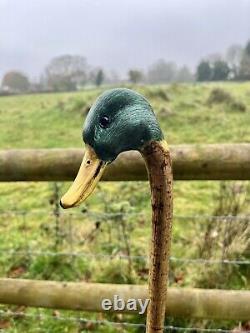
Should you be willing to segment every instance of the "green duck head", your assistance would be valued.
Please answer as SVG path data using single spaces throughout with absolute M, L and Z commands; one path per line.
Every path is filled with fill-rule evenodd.
M 97 100 L 91 108 L 88 114 L 84 125 L 83 134 L 83 138 L 84 142 L 93 148 L 99 158 L 105 162 L 111 162 L 122 152 L 132 150 L 139 150 L 147 142 L 153 140 L 161 140 L 163 136 L 158 124 L 154 113 L 148 101 L 141 95 L 129 89 L 119 88 L 104 92 Z
M 145 98 L 140 94 L 129 89 L 121 88 L 116 88 L 105 92 L 98 98 L 91 108 L 85 120 L 83 131 L 83 140 L 86 145 L 85 155 L 77 176 L 73 184 L 69 190 L 63 197 L 61 201 L 61 207 L 66 208 L 78 205 L 88 197 L 94 189 L 104 170 L 107 164 L 111 163 L 122 152 L 132 150 L 140 150 L 147 142 L 154 141 L 159 141 L 163 139 L 163 135 L 151 106 Z

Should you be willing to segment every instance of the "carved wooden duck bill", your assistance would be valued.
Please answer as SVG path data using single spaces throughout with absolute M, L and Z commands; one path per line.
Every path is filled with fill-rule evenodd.
M 86 118 L 83 130 L 83 140 L 86 146 L 83 160 L 75 180 L 69 190 L 62 198 L 60 203 L 63 208 L 75 207 L 85 200 L 92 192 L 100 179 L 107 165 L 114 161 L 121 152 L 132 150 L 138 150 L 142 155 L 145 161 L 148 172 L 151 189 L 152 213 L 152 230 L 151 263 L 149 275 L 149 291 L 150 301 L 147 314 L 147 332 L 162 332 L 165 314 L 170 241 L 172 214 L 172 178 L 171 161 L 168 147 L 151 106 L 143 96 L 131 90 L 123 88 L 117 88 L 105 92 L 99 97 L 91 108 Z

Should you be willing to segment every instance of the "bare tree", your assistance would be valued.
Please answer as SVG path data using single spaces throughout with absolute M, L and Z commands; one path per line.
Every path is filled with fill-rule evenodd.
M 105 73 L 105 82 L 109 83 L 110 84 L 117 84 L 121 82 L 121 78 L 120 78 L 118 73 L 116 71 L 112 70 L 108 72 L 106 70 Z
M 213 53 L 209 54 L 208 56 L 206 56 L 204 60 L 208 61 L 210 63 L 214 63 L 218 61 L 222 61 L 223 60 L 223 56 L 219 53 Z
M 182 66 L 178 71 L 176 75 L 176 81 L 181 82 L 189 82 L 194 81 L 194 76 L 190 70 L 187 66 Z
M 52 89 L 57 91 L 70 90 L 76 90 L 78 86 L 86 83 L 87 77 L 87 72 L 88 68 L 86 60 L 84 57 L 76 55 L 62 55 L 51 60 L 51 61 L 45 70 L 45 75 L 48 87 Z
M 243 53 L 243 47 L 240 45 L 234 44 L 229 47 L 226 52 L 226 59 L 231 70 L 232 76 L 233 79 L 238 77 L 240 68 L 240 64 L 242 59 Z
M 151 66 L 148 72 L 148 79 L 150 83 L 160 83 L 171 82 L 175 81 L 177 72 L 177 65 L 173 62 L 166 62 L 165 60 L 161 59 L 160 59 Z

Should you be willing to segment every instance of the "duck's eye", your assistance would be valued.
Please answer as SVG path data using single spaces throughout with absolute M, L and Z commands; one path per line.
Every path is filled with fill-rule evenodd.
M 108 116 L 102 116 L 100 119 L 100 126 L 103 128 L 105 128 L 109 125 L 110 121 Z

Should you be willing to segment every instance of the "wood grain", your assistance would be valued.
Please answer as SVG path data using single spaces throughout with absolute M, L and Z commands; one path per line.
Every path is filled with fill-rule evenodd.
M 57 309 L 64 309 L 97 312 L 103 312 L 101 305 L 102 299 L 107 298 L 112 299 L 115 294 L 120 296 L 125 300 L 133 298 L 140 298 L 144 300 L 148 297 L 148 287 L 144 285 L 130 285 L 97 283 L 75 282 L 64 282 L 18 279 L 0 278 L 0 303 L 5 304 L 21 305 Z M 168 291 L 166 314 L 173 317 L 206 319 L 248 320 L 250 317 L 250 291 L 236 290 L 220 290 L 187 288 L 169 288 Z M 131 311 L 126 313 L 135 313 Z
M 221 144 L 199 145 L 186 145 L 170 146 L 170 151 L 173 162 L 173 172 L 175 180 L 250 180 L 250 144 Z M 23 149 L 19 150 L 0 150 L 0 181 L 68 181 L 74 179 L 80 166 L 84 153 L 83 149 Z M 107 169 L 102 179 L 108 181 L 130 181 L 147 180 L 147 174 L 144 162 L 139 152 L 133 151 L 122 153 Z
M 149 294 L 150 302 L 148 306 L 147 317 L 147 333 L 163 333 L 167 294 L 168 271 L 170 254 L 171 234 L 173 214 L 172 182 L 173 180 L 171 159 L 169 149 L 165 141 L 158 142 L 153 141 L 146 145 L 141 152 L 145 161 L 148 173 L 151 191 L 152 215 L 152 225 L 151 248 L 149 274 Z

